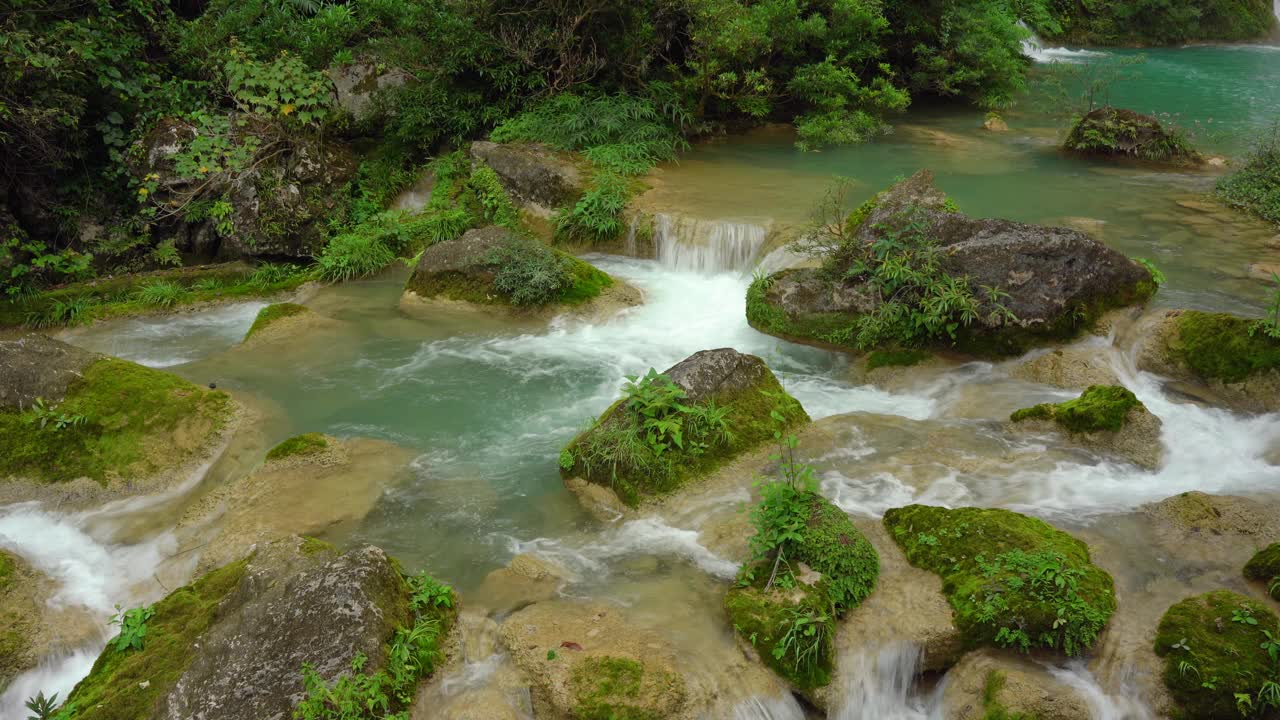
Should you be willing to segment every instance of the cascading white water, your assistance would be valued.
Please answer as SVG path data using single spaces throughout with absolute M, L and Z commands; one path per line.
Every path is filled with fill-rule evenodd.
M 101 323 L 88 330 L 71 330 L 62 336 L 65 341 L 151 367 L 168 367 L 186 363 L 217 350 L 223 350 L 241 341 L 258 313 L 267 303 L 254 301 L 226 305 L 202 312 L 173 316 L 141 317 Z
M 1136 699 L 1135 694 L 1127 691 L 1117 695 L 1110 695 L 1101 686 L 1083 662 L 1074 662 L 1062 667 L 1050 667 L 1049 670 L 1055 679 L 1076 690 L 1089 706 L 1091 720 L 1154 720 L 1155 716 L 1151 710 Z
M 1047 47 L 1042 39 L 1033 33 L 1026 24 L 1020 21 L 1019 25 L 1030 34 L 1022 43 L 1022 53 L 1033 60 L 1040 63 L 1063 62 L 1084 62 L 1086 58 L 1102 56 L 1102 52 L 1086 50 L 1073 50 L 1062 47 Z
M 941 703 L 936 693 L 923 697 L 915 694 L 915 681 L 922 655 L 922 648 L 909 642 L 893 642 L 879 648 L 857 648 L 840 659 L 839 668 L 840 676 L 838 686 L 843 694 L 839 702 L 834 704 L 828 716 L 830 720 L 941 720 Z
M 731 271 L 748 272 L 754 267 L 756 258 L 768 235 L 768 229 L 761 225 L 723 220 L 704 220 L 659 213 L 654 218 L 654 238 L 659 264 L 669 269 L 707 273 Z
M 803 720 L 806 716 L 803 709 L 792 695 L 788 693 L 781 695 L 766 698 L 758 697 L 753 697 L 741 702 L 733 708 L 732 720 Z

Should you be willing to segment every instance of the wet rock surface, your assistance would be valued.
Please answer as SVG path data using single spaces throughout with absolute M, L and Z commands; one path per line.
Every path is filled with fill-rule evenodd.
M 1009 714 L 995 717 L 1028 717 L 1040 720 L 1090 720 L 1093 716 L 1086 700 L 1077 690 L 1057 680 L 1047 669 L 1024 656 L 1009 652 L 981 650 L 968 654 L 948 673 L 943 698 L 945 716 L 950 720 L 983 720 L 999 707 Z
M 0 340 L 0 409 L 25 410 L 39 398 L 52 405 L 61 401 L 70 385 L 82 377 L 82 371 L 103 356 L 53 339 L 41 334 L 30 333 L 11 340 Z
M 488 164 L 498 176 L 506 190 L 516 198 L 544 215 L 557 208 L 574 203 L 585 191 L 586 179 L 575 161 L 569 154 L 556 151 L 544 145 L 521 143 L 502 144 L 485 141 L 472 142 L 469 153 L 473 159 Z

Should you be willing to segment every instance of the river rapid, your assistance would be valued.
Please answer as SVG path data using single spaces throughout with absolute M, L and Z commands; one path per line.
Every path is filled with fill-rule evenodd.
M 775 270 L 795 260 L 782 246 L 837 173 L 853 179 L 853 203 L 923 166 L 935 170 L 939 184 L 968 214 L 1079 226 L 1129 255 L 1151 258 L 1170 278 L 1155 305 L 1259 313 L 1268 289 L 1250 265 L 1280 260 L 1271 229 L 1236 214 L 1197 205 L 1216 175 L 1100 165 L 1057 154 L 1055 119 L 1035 107 L 1033 91 L 1024 108 L 1007 114 L 1008 133 L 987 133 L 977 113 L 920 107 L 883 139 L 858 147 L 803 155 L 785 130 L 770 128 L 698 147 L 656 172 L 642 203 L 656 213 L 656 258 L 592 255 L 585 259 L 642 290 L 644 303 L 602 323 L 559 318 L 546 327 L 468 316 L 408 317 L 397 306 L 406 270 L 322 290 L 306 304 L 335 323 L 323 337 L 304 338 L 284 350 L 237 346 L 263 303 L 242 303 L 178 316 L 116 320 L 66 333 L 65 340 L 251 397 L 264 418 L 252 447 L 266 447 L 302 431 L 380 439 L 407 449 L 411 458 L 365 520 L 336 527 L 322 537 L 341 546 L 379 544 L 411 570 L 425 569 L 458 587 L 466 607 L 487 608 L 484 578 L 520 552 L 540 556 L 568 571 L 561 595 L 619 604 L 701 667 L 714 667 L 737 650 L 718 603 L 737 566 L 701 530 L 736 516 L 746 493 L 698 494 L 649 516 L 606 525 L 591 519 L 565 490 L 557 472 L 558 450 L 615 399 L 626 376 L 667 368 L 700 349 L 729 347 L 762 357 L 815 420 L 827 417 L 832 439 L 804 447 L 819 473 L 823 493 L 863 524 L 873 524 L 886 509 L 913 502 L 1004 507 L 1039 516 L 1120 547 L 1144 540 L 1131 518 L 1136 507 L 1187 490 L 1246 495 L 1280 490 L 1280 416 L 1239 414 L 1186 401 L 1158 377 L 1134 370 L 1129 343 L 1108 336 L 1082 339 L 1163 422 L 1164 464 L 1151 473 L 1039 437 L 1010 438 L 999 424 L 1015 408 L 1076 395 L 1011 376 L 1012 363 L 977 362 L 920 371 L 888 384 L 869 385 L 848 357 L 759 334 L 745 323 L 745 291 L 754 270 Z M 113 606 L 150 602 L 191 578 L 197 554 L 176 526 L 183 508 L 227 474 L 202 470 L 164 496 L 121 501 L 95 511 L 71 513 L 33 504 L 0 507 L 0 543 L 60 583 L 51 603 L 76 609 L 99 629 L 53 652 L 40 668 L 17 679 L 0 699 L 0 717 L 18 717 L 23 699 L 38 692 L 66 694 L 86 673 L 108 636 Z M 1153 50 L 1114 100 L 1141 110 L 1180 112 L 1180 123 L 1202 132 L 1207 150 L 1235 157 L 1280 111 L 1280 47 L 1244 46 Z M 920 679 L 918 646 L 888 642 L 844 656 L 829 719 L 942 718 L 942 678 Z M 1053 665 L 1055 678 L 1082 691 L 1096 720 L 1135 720 L 1153 715 L 1126 692 L 1124 657 L 1107 670 L 1079 663 Z M 710 672 L 702 681 L 719 693 L 718 717 L 752 720 L 819 718 L 781 688 L 731 682 Z M 510 665 L 491 645 L 481 641 L 430 693 L 445 705 L 498 682 Z M 1036 60 L 1074 62 L 1093 52 L 1032 46 Z M 1120 588 L 1140 580 L 1139 559 L 1110 566 Z M 503 691 L 517 713 L 529 713 L 527 693 Z

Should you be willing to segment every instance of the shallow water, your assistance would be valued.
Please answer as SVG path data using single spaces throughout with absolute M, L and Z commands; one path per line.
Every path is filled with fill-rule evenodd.
M 325 537 L 340 544 L 377 543 L 413 570 L 425 568 L 469 593 L 518 552 L 541 555 L 569 570 L 569 596 L 607 600 L 628 607 L 641 622 L 664 629 L 680 652 L 707 664 L 734 645 L 718 618 L 718 593 L 737 565 L 713 551 L 698 530 L 736 515 L 744 490 L 698 498 L 680 511 L 601 528 L 584 514 L 559 481 L 558 450 L 616 398 L 626 376 L 668 367 L 698 350 L 728 346 L 761 356 L 815 419 L 839 415 L 830 443 L 804 448 L 819 470 L 823 492 L 851 514 L 876 517 L 889 507 L 916 502 L 1012 507 L 1075 527 L 1187 489 L 1239 493 L 1273 489 L 1280 475 L 1263 457 L 1280 439 L 1280 417 L 1249 417 L 1181 402 L 1102 339 L 1089 340 L 1164 424 L 1167 461 L 1158 472 L 1140 471 L 1042 437 L 1010 437 L 1000 425 L 1012 409 L 1073 394 L 1009 378 L 1006 364 L 972 363 L 905 383 L 894 393 L 859 383 L 847 357 L 762 336 L 745 323 L 744 294 L 753 268 L 768 252 L 770 270 L 789 261 L 768 242 L 780 228 L 799 225 L 834 173 L 852 177 L 858 202 L 901 175 L 930 166 L 944 189 L 969 213 L 1086 226 L 1127 254 L 1152 258 L 1170 278 L 1157 304 L 1250 312 L 1260 309 L 1266 286 L 1248 277 L 1248 263 L 1277 258 L 1264 244 L 1275 232 L 1237 215 L 1180 206 L 1211 188 L 1214 175 L 1101 165 L 1059 155 L 1052 120 L 1032 108 L 1009 114 L 1011 133 L 986 133 L 978 113 L 922 109 L 875 144 L 810 154 L 796 152 L 789 132 L 769 129 L 698 147 L 661 170 L 644 202 L 671 213 L 660 220 L 657 260 L 591 255 L 590 261 L 644 291 L 645 304 L 591 325 L 562 318 L 545 327 L 469 314 L 408 317 L 397 308 L 405 271 L 323 290 L 307 304 L 336 324 L 288 345 L 236 346 L 262 303 L 245 303 L 178 316 L 120 321 L 67 332 L 67 340 L 231 390 L 270 408 L 263 429 L 267 446 L 301 431 L 384 439 L 410 451 L 404 481 L 388 490 L 365 521 Z M 56 602 L 76 602 L 103 623 L 114 603 L 137 604 L 163 594 L 155 571 L 178 552 L 172 529 L 181 497 L 151 507 L 117 506 L 90 518 L 26 506 L 0 508 L 0 544 L 18 551 L 65 585 Z M 1267 48 L 1215 48 L 1152 51 L 1140 85 L 1122 100 L 1140 109 L 1178 102 L 1184 114 L 1227 129 L 1210 147 L 1231 153 L 1280 109 L 1279 53 Z M 893 645 L 845 662 L 852 690 L 832 718 L 933 718 L 941 711 L 932 689 L 916 687 L 914 649 Z M 1 715 L 38 689 L 65 691 L 87 670 L 93 653 L 66 647 L 67 655 L 20 679 L 0 702 Z M 720 687 L 734 718 L 796 720 L 805 712 L 787 694 Z M 1066 666 L 1058 677 L 1085 690 L 1099 719 L 1144 717 L 1105 692 L 1082 666 Z M 445 694 L 481 687 L 500 674 L 502 656 L 469 658 Z M 1209 73 L 1219 82 L 1175 83 L 1180 74 Z

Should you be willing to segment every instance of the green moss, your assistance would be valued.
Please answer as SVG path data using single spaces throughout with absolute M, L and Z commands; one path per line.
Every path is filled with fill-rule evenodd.
M 308 433 L 289 438 L 271 449 L 266 456 L 267 461 L 272 461 L 294 456 L 302 456 L 320 453 L 328 447 L 328 441 L 322 433 Z
M 1065 149 L 1075 152 L 1098 155 L 1129 156 L 1144 160 L 1160 162 L 1200 163 L 1202 157 L 1190 144 L 1186 136 L 1175 128 L 1166 128 L 1154 117 L 1146 116 L 1127 110 L 1107 107 L 1095 110 L 1079 119 L 1069 132 L 1064 144 Z
M 801 534 L 802 539 L 791 551 L 790 570 L 783 566 L 780 580 L 766 591 L 773 564 L 765 562 L 745 566 L 739 575 L 737 586 L 726 595 L 725 608 L 737 633 L 755 647 L 766 664 L 781 676 L 802 690 L 828 685 L 833 671 L 835 622 L 845 612 L 859 605 L 874 590 L 879 572 L 879 558 L 874 548 L 856 528 L 845 512 L 821 496 L 812 494 L 809 522 Z M 817 637 L 802 637 L 788 643 L 786 636 L 798 617 L 822 619 Z M 821 579 L 809 586 L 794 577 L 800 562 L 821 575 Z M 806 655 L 796 651 L 807 643 L 817 643 Z
M 923 350 L 905 349 L 897 350 L 876 350 L 869 353 L 866 359 L 865 367 L 868 372 L 882 367 L 907 367 L 916 365 L 927 360 L 932 357 L 932 353 Z
M 1095 385 L 1088 388 L 1079 398 L 1059 404 L 1041 404 L 1015 411 L 1010 417 L 1013 422 L 1040 419 L 1053 421 L 1072 433 L 1088 433 L 1106 431 L 1115 432 L 1122 428 L 1130 409 L 1144 407 L 1132 392 L 1120 386 Z
M 509 295 L 494 286 L 494 273 L 479 268 L 468 272 L 445 272 L 421 274 L 415 273 L 406 284 L 406 290 L 411 291 L 424 298 L 440 298 L 483 305 L 514 305 Z M 569 281 L 560 292 L 552 304 L 580 305 L 597 297 L 606 289 L 616 283 L 612 277 L 595 267 L 557 248 L 547 248 L 565 267 Z
M 838 349 L 857 350 L 847 332 L 852 322 L 850 316 L 839 313 L 822 313 L 807 315 L 801 318 L 793 318 L 768 301 L 767 292 L 776 279 L 791 271 L 784 271 L 770 276 L 757 276 L 748 288 L 746 303 L 746 314 L 749 325 L 762 332 L 795 342 L 817 344 Z
M 275 303 L 267 306 L 260 310 L 253 323 L 243 339 L 247 340 L 255 334 L 278 320 L 308 312 L 307 308 L 301 305 L 293 303 Z
M 70 715 L 77 720 L 132 720 L 152 716 L 158 703 L 181 677 L 194 657 L 194 645 L 214 621 L 219 604 L 240 583 L 248 560 L 242 560 L 206 574 L 191 585 L 175 590 L 154 606 L 155 613 L 148 622 L 143 650 L 123 651 L 108 646 L 97 659 L 89 675 L 76 686 L 67 699 L 67 706 L 75 709 Z
M 104 484 L 111 477 L 144 475 L 171 464 L 189 451 L 170 443 L 174 431 L 211 433 L 224 423 L 231 409 L 229 397 L 224 392 L 204 390 L 176 376 L 119 359 L 105 358 L 90 365 L 70 387 L 64 400 L 56 406 L 56 411 L 67 416 L 83 416 L 84 422 L 58 430 L 52 422 L 42 428 L 34 410 L 23 412 L 0 412 L 0 477 L 21 476 L 51 481 L 64 481 L 86 476 Z
M 1240 382 L 1254 374 L 1280 368 L 1280 340 L 1258 332 L 1250 333 L 1254 321 L 1223 313 L 1209 313 L 1185 310 L 1177 320 L 1177 338 L 1170 343 L 1169 352 L 1177 359 L 1182 361 L 1204 380 L 1219 380 L 1227 383 Z
M 1267 586 L 1268 591 L 1274 599 L 1280 600 L 1280 543 L 1273 543 L 1257 553 L 1247 562 L 1243 569 L 1244 576 L 1249 579 L 1264 582 Z
M 647 445 L 620 400 L 609 407 L 592 427 L 575 438 L 562 452 L 561 473 L 564 478 L 578 477 L 611 488 L 628 505 L 635 506 L 645 497 L 668 493 L 699 477 L 704 476 L 740 454 L 772 439 L 777 426 L 770 413 L 776 409 L 784 415 L 784 429 L 808 422 L 809 418 L 800 403 L 786 393 L 772 373 L 764 373 L 758 383 L 739 392 L 723 393 L 696 404 L 705 407 L 710 403 L 729 410 L 727 418 L 732 436 L 728 441 L 713 444 L 697 454 L 678 449 L 668 451 L 659 456 Z
M 670 673 L 652 671 L 639 661 L 610 656 L 584 658 L 574 669 L 569 682 L 577 704 L 572 713 L 574 720 L 662 720 L 661 708 L 679 703 L 685 692 L 681 679 Z
M 1111 576 L 1091 563 L 1086 544 L 1038 519 L 1001 509 L 947 508 L 913 505 L 887 511 L 883 521 L 912 564 L 936 573 L 943 579 L 943 589 L 954 611 L 954 620 L 969 647 L 988 645 L 1028 650 L 1033 647 L 1054 648 L 1074 657 L 1091 646 L 1117 606 Z
M 0 549 L 0 592 L 4 592 L 8 587 L 12 581 L 12 576 L 16 569 L 16 562 L 12 556 Z
M 613 277 L 586 262 L 569 255 L 564 255 L 568 260 L 571 276 L 574 282 L 561 294 L 560 302 L 571 305 L 581 304 L 597 297 L 606 289 L 614 284 Z
M 333 544 L 308 536 L 303 536 L 300 548 L 301 552 L 305 555 L 309 556 L 321 553 L 337 554 L 337 549 Z
M 1180 709 L 1179 717 L 1185 720 L 1207 720 L 1242 716 L 1237 708 L 1236 693 L 1246 694 L 1255 699 L 1264 681 L 1278 681 L 1276 664 L 1261 646 L 1267 639 L 1267 631 L 1274 637 L 1280 634 L 1275 613 L 1255 601 L 1230 591 L 1221 590 L 1188 598 L 1171 606 L 1160 620 L 1154 646 L 1157 654 L 1165 659 L 1163 679 Z M 1254 622 L 1239 621 L 1247 618 Z
M 996 670 L 990 670 L 985 678 L 983 690 L 983 714 L 980 720 L 1037 720 L 1033 717 L 1022 713 L 1010 712 L 1000 700 L 1000 694 L 1004 687 L 1007 679 L 1003 672 Z

